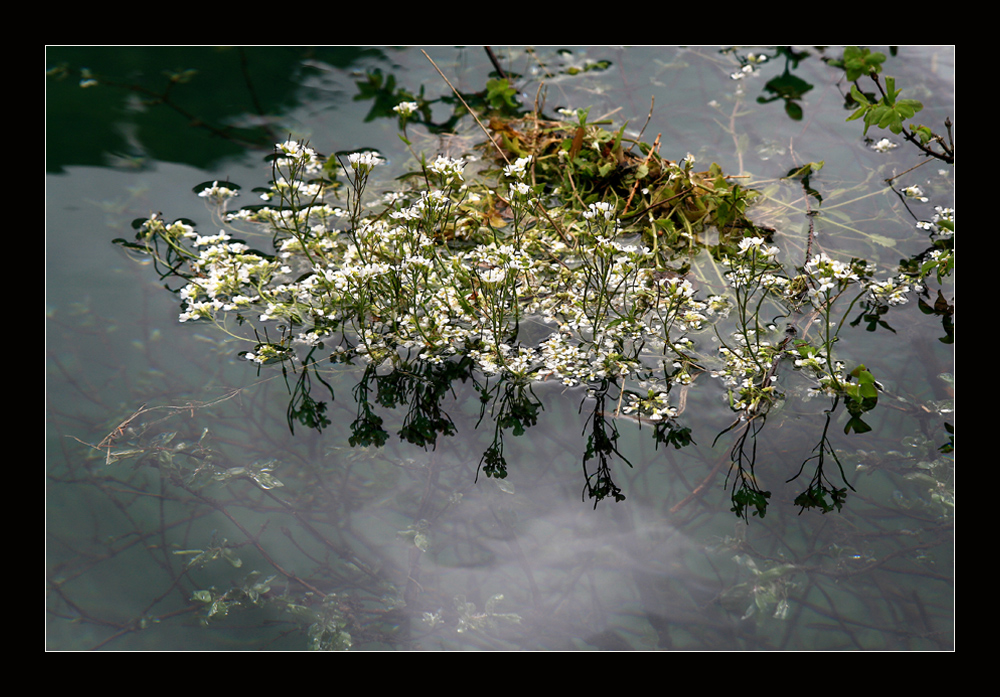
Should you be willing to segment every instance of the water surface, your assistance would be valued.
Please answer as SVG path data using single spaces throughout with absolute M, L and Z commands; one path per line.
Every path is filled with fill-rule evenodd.
M 237 360 L 246 345 L 207 326 L 178 324 L 178 300 L 146 266 L 127 257 L 110 240 L 132 235 L 131 220 L 156 212 L 193 219 L 210 234 L 211 214 L 190 190 L 199 182 L 230 179 L 249 189 L 267 182 L 263 159 L 276 139 L 305 138 L 324 153 L 376 147 L 390 160 L 384 186 L 411 165 L 393 120 L 379 115 L 390 86 L 441 97 L 433 120 L 447 122 L 451 92 L 418 49 L 334 49 L 51 48 L 47 61 L 114 75 L 123 84 L 82 89 L 74 78 L 48 81 L 47 268 L 47 467 L 48 647 L 52 649 L 302 649 L 318 645 L 370 649 L 948 650 L 953 646 L 952 512 L 927 478 L 948 481 L 954 463 L 939 449 L 948 439 L 953 358 L 939 315 L 922 312 L 916 297 L 887 316 L 891 330 L 849 326 L 838 349 L 846 361 L 863 361 L 886 388 L 867 433 L 845 435 L 842 408 L 828 431 L 853 489 L 841 512 L 800 511 L 793 503 L 806 481 L 789 481 L 815 447 L 826 424 L 824 405 L 804 398 L 805 382 L 788 370 L 789 399 L 771 413 L 756 443 L 757 473 L 774 495 L 766 518 L 734 517 L 725 481 L 733 439 L 715 437 L 733 422 L 722 387 L 706 379 L 689 391 L 683 421 L 695 441 L 682 448 L 653 442 L 651 425 L 613 418 L 622 455 L 610 464 L 625 501 L 594 504 L 583 495 L 583 457 L 596 405 L 583 388 L 544 383 L 534 389 L 544 411 L 523 436 L 504 438 L 510 473 L 503 481 L 476 475 L 495 430 L 470 377 L 453 381 L 436 403 L 455 431 L 425 448 L 395 436 L 414 415 L 413 399 L 376 407 L 392 437 L 381 447 L 350 447 L 361 367 L 333 366 L 311 394 L 326 402 L 331 425 L 319 431 L 288 420 L 290 377 Z M 813 219 L 816 245 L 890 268 L 928 245 L 912 223 L 953 202 L 953 168 L 928 163 L 902 181 L 924 187 L 928 203 L 903 202 L 882 181 L 921 162 L 912 149 L 875 153 L 843 107 L 846 85 L 816 50 L 801 48 L 797 64 L 777 52 L 753 79 L 734 81 L 734 55 L 705 47 L 536 49 L 496 48 L 505 69 L 521 75 L 521 102 L 532 103 L 543 80 L 546 109 L 586 107 L 661 141 L 661 153 L 678 160 L 686 154 L 771 186 L 772 201 L 753 214 L 777 230 L 774 241 L 792 261 L 803 255 L 808 224 L 800 188 L 776 181 L 797 164 L 821 161 L 822 215 Z M 954 105 L 954 48 L 900 48 L 884 68 L 926 105 L 921 121 L 938 128 Z M 223 468 L 269 465 L 284 487 L 263 490 L 244 479 L 185 489 L 167 475 L 173 457 L 186 466 L 209 451 Z M 481 47 L 426 50 L 459 91 L 481 90 L 493 68 Z M 480 137 L 476 125 L 465 118 L 449 134 L 414 128 L 414 143 L 429 153 L 467 149 Z M 199 74 L 170 93 L 182 111 L 150 104 L 127 84 L 162 89 L 161 70 L 194 67 Z M 208 621 L 198 591 L 236 600 L 233 587 L 260 593 Z M 97 444 L 113 433 L 122 450 L 140 443 L 143 455 L 111 462 Z M 794 100 L 774 99 L 768 82 L 791 74 L 802 82 Z M 191 123 L 190 114 L 229 130 L 226 137 Z M 609 60 L 608 67 L 570 75 L 568 66 L 588 67 L 588 61 Z M 700 290 L 711 293 L 717 281 L 703 272 Z M 953 279 L 941 289 L 953 304 Z M 200 550 L 207 563 L 188 565 Z

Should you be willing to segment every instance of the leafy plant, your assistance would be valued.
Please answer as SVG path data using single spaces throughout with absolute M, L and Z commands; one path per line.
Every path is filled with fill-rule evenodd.
M 489 79 L 486 84 L 486 94 L 485 99 L 488 104 L 494 109 L 501 112 L 516 113 L 520 106 L 516 98 L 517 90 L 511 85 L 507 79 Z
M 531 383 L 555 378 L 568 386 L 588 384 L 595 404 L 603 404 L 613 386 L 624 399 L 626 379 L 645 378 L 658 387 L 629 397 L 622 413 L 654 422 L 657 441 L 683 447 L 694 441 L 667 398 L 671 385 L 688 384 L 709 370 L 724 383 L 737 420 L 724 434 L 743 424 L 732 451 L 734 512 L 764 516 L 770 494 L 756 483 L 755 439 L 769 409 L 784 398 L 777 376 L 786 360 L 815 380 L 815 391 L 844 399 L 850 415 L 846 432 L 866 433 L 864 415 L 878 405 L 874 376 L 862 365 L 847 375 L 833 352 L 844 322 L 835 306 L 850 292 L 848 313 L 863 297 L 869 326 L 885 326 L 885 307 L 905 300 L 906 286 L 897 278 L 877 284 L 865 259 L 843 261 L 812 252 L 812 219 L 803 266 L 792 269 L 772 242 L 773 230 L 755 225 L 747 214 L 761 193 L 734 181 L 715 163 L 698 172 L 691 154 L 671 162 L 653 145 L 590 118 L 589 108 L 563 113 L 563 120 L 516 114 L 516 89 L 510 79 L 499 77 L 486 85 L 487 168 L 466 180 L 466 157 L 419 158 L 419 170 L 399 178 L 402 187 L 381 203 L 368 192 L 373 172 L 385 162 L 372 150 L 323 156 L 301 141 L 278 143 L 270 160 L 272 183 L 258 192 L 270 204 L 223 212 L 240 189 L 216 182 L 197 186 L 199 195 L 219 207 L 227 224 L 270 237 L 275 253 L 260 252 L 226 232 L 204 238 L 185 220 L 167 224 L 157 215 L 137 224 L 136 241 L 121 244 L 151 253 L 163 278 L 181 277 L 185 321 L 209 320 L 222 325 L 235 310 L 238 325 L 251 324 L 257 342 L 243 356 L 260 366 L 279 365 L 297 376 L 287 414 L 289 429 L 299 423 L 319 431 L 331 425 L 326 403 L 310 396 L 313 380 L 324 384 L 315 357 L 329 342 L 338 345 L 329 358 L 335 363 L 364 362 L 366 374 L 354 392 L 358 407 L 349 442 L 382 447 L 389 435 L 375 407 L 408 406 L 398 436 L 427 449 L 456 428 L 441 404 L 451 382 L 480 374 L 497 380 L 482 392 L 482 420 L 491 401 L 495 437 L 478 464 L 487 477 L 506 478 L 505 432 L 518 436 L 536 422 L 540 404 L 531 394 Z M 612 461 L 620 456 L 616 423 L 599 407 L 591 418 L 583 465 L 587 494 L 596 500 L 625 498 L 612 476 Z M 702 300 L 686 276 L 701 249 L 722 270 L 727 289 Z M 363 95 L 391 101 L 401 127 L 428 102 L 407 102 L 393 80 L 372 74 Z M 735 308 L 735 330 L 727 337 L 717 330 L 718 356 L 692 355 L 682 335 L 702 331 Z M 784 180 L 797 180 L 808 203 L 823 205 L 821 160 L 789 168 Z M 851 74 L 878 74 L 878 55 L 848 51 Z M 885 103 L 901 120 L 910 107 L 890 78 Z M 522 332 L 527 319 L 552 327 L 547 337 L 526 338 Z M 256 325 L 282 321 L 281 339 L 259 338 Z M 796 320 L 809 316 L 812 339 L 793 341 Z M 889 124 L 873 102 L 867 102 L 869 125 Z M 786 336 L 763 316 L 788 318 Z M 675 366 L 654 379 L 652 370 L 658 364 Z M 940 216 L 941 229 L 953 228 L 953 216 Z M 292 342 L 307 346 L 305 359 L 299 359 Z
M 881 72 L 882 65 L 887 57 L 881 52 L 873 52 L 869 49 L 864 47 L 848 46 L 844 50 L 840 64 L 843 68 L 849 81 L 853 82 L 866 75 L 877 74 Z
M 945 124 L 949 137 L 947 141 L 928 127 L 920 124 L 905 123 L 924 108 L 922 103 L 914 99 L 900 97 L 902 89 L 897 89 L 895 78 L 886 75 L 883 82 L 879 76 L 886 58 L 884 54 L 855 46 L 848 46 L 844 50 L 842 59 L 829 62 L 843 69 L 847 80 L 851 82 L 850 99 L 855 109 L 846 121 L 864 119 L 864 136 L 874 126 L 897 134 L 902 134 L 923 152 L 950 164 L 954 162 L 954 144 L 951 138 L 951 119 L 946 117 Z M 866 76 L 873 82 L 879 93 L 866 93 L 859 86 L 857 81 Z
M 859 365 L 851 371 L 850 376 L 858 382 L 842 382 L 842 387 L 848 398 L 847 408 L 852 417 L 845 426 L 845 433 L 850 433 L 853 429 L 854 433 L 866 433 L 872 428 L 861 419 L 861 415 L 875 408 L 878 401 L 878 395 L 877 382 L 869 370 L 863 365 Z
M 918 100 L 898 98 L 902 90 L 895 87 L 895 79 L 891 77 L 886 77 L 883 95 L 878 101 L 872 102 L 853 84 L 851 88 L 851 96 L 859 105 L 858 109 L 848 117 L 848 121 L 864 118 L 865 127 L 865 136 L 871 126 L 887 129 L 896 135 L 904 130 L 904 121 L 911 118 L 924 107 Z M 926 137 L 921 138 L 925 143 L 930 140 L 929 131 Z

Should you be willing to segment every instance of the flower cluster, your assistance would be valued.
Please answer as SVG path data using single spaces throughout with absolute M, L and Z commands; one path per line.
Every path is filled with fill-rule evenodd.
M 883 138 L 872 145 L 872 149 L 877 152 L 884 153 L 896 148 L 898 145 L 887 138 Z
M 505 176 L 516 179 L 521 180 L 526 176 L 527 168 L 531 161 L 531 157 L 523 157 L 517 159 L 515 162 L 504 167 L 503 171 Z
M 323 158 L 312 148 L 300 141 L 288 140 L 275 146 L 276 157 L 274 161 L 277 166 L 289 166 L 294 164 L 306 174 L 315 175 L 321 171 L 323 166 Z
M 351 153 L 348 157 L 348 161 L 352 169 L 360 173 L 365 174 L 370 173 L 373 168 L 385 162 L 375 152 L 369 151 L 364 152 Z
M 238 196 L 238 191 L 225 184 L 220 186 L 219 181 L 214 181 L 212 185 L 201 190 L 198 194 L 199 197 L 205 198 L 216 204 L 220 204 L 231 198 Z
M 408 101 L 406 102 L 402 102 L 394 107 L 393 110 L 402 117 L 409 117 L 419 109 L 419 103 Z
M 669 404 L 669 394 L 666 390 L 650 388 L 644 397 L 630 392 L 624 405 L 620 411 L 624 414 L 629 415 L 634 414 L 640 417 L 645 418 L 655 423 L 674 418 L 678 415 L 678 408 Z
M 868 289 L 871 299 L 881 305 L 897 306 L 908 302 L 907 294 L 911 291 L 910 279 L 905 275 L 901 274 L 881 282 L 873 281 L 868 285 Z
M 589 204 L 588 210 L 582 214 L 585 219 L 590 220 L 600 216 L 606 221 L 610 221 L 614 218 L 615 210 L 614 206 L 607 202 L 598 202 Z
M 778 249 L 757 235 L 737 240 L 727 276 L 736 300 L 718 294 L 700 300 L 690 279 L 658 271 L 651 251 L 634 238 L 624 238 L 611 202 L 593 202 L 581 213 L 576 229 L 587 228 L 571 247 L 530 214 L 531 190 L 526 181 L 531 158 L 520 158 L 504 168 L 514 210 L 513 224 L 502 233 L 481 223 L 489 217 L 477 205 L 492 206 L 496 195 L 479 182 L 466 182 L 467 158 L 438 157 L 426 164 L 427 188 L 371 196 L 366 189 L 374 169 L 385 162 L 373 152 L 352 153 L 342 162 L 352 185 L 345 205 L 326 200 L 333 188 L 321 176 L 323 158 L 305 144 L 289 141 L 277 145 L 266 200 L 281 200 L 282 206 L 255 206 L 223 216 L 233 228 L 204 236 L 184 222 L 168 224 L 154 216 L 141 227 L 140 239 L 167 241 L 188 264 L 180 320 L 225 322 L 229 312 L 253 329 L 254 349 L 243 356 L 259 365 L 290 359 L 296 343 L 312 349 L 336 342 L 335 359 L 395 363 L 407 351 L 436 364 L 458 354 L 471 358 L 484 375 L 505 375 L 521 380 L 557 380 L 568 386 L 612 380 L 642 380 L 666 365 L 673 365 L 670 382 L 689 385 L 703 368 L 690 354 L 697 345 L 691 337 L 737 308 L 741 327 L 719 353 L 719 365 L 711 372 L 729 388 L 733 407 L 750 415 L 777 397 L 773 366 L 781 353 L 757 323 L 758 293 L 782 292 L 790 283 L 781 270 Z M 815 294 L 829 294 L 861 279 L 861 270 L 819 254 L 803 270 Z M 631 396 L 623 411 L 656 421 L 675 417 L 661 378 L 646 396 Z M 868 286 L 872 296 L 894 304 L 907 292 L 906 278 Z M 288 331 L 281 344 L 259 344 L 256 324 L 280 321 Z M 264 254 L 240 239 L 236 227 L 272 238 L 274 254 Z M 238 189 L 216 181 L 201 194 L 221 207 Z M 552 329 L 528 340 L 523 328 L 527 325 Z M 694 157 L 686 157 L 682 166 L 690 169 Z
M 932 217 L 932 221 L 919 221 L 916 225 L 916 227 L 944 237 L 949 237 L 954 235 L 955 228 L 954 209 L 939 206 L 935 206 L 935 213 Z
M 788 280 L 773 273 L 781 268 L 776 259 L 779 249 L 774 246 L 768 246 L 763 238 L 759 237 L 742 238 L 738 244 L 737 254 L 727 259 L 730 271 L 726 273 L 726 279 L 734 288 L 749 289 L 750 293 L 758 285 L 771 288 L 778 288 Z
M 762 54 L 757 54 L 751 53 L 746 56 L 744 63 L 739 70 L 731 74 L 730 78 L 734 80 L 742 80 L 755 74 L 759 69 L 760 65 L 767 61 L 767 56 Z
M 251 251 L 245 243 L 233 241 L 227 233 L 221 231 L 215 236 L 202 236 L 192 233 L 194 247 L 203 247 L 190 265 L 194 273 L 192 279 L 179 291 L 184 307 L 179 318 L 181 322 L 203 319 L 214 320 L 217 313 L 245 309 L 261 299 L 257 289 L 258 285 L 267 284 L 274 275 L 282 270 L 282 265 Z
M 639 368 L 638 361 L 623 355 L 609 342 L 603 342 L 597 345 L 583 346 L 569 333 L 554 333 L 540 344 L 538 356 L 543 366 L 536 374 L 536 379 L 558 378 L 566 387 L 614 378 L 626 377 Z
M 815 302 L 823 303 L 831 297 L 846 288 L 849 284 L 859 282 L 861 278 L 859 270 L 855 265 L 831 259 L 827 254 L 821 253 L 809 259 L 804 269 L 807 276 L 811 278 L 814 284 L 809 293 Z
M 458 182 L 464 181 L 464 169 L 468 161 L 464 158 L 451 158 L 444 156 L 439 156 L 428 165 L 428 169 L 441 177 L 446 185 Z
M 745 330 L 732 335 L 730 344 L 721 346 L 719 352 L 723 365 L 712 370 L 710 375 L 721 380 L 727 388 L 727 398 L 732 409 L 742 413 L 741 417 L 748 417 L 765 410 L 782 395 L 778 388 L 776 367 L 778 362 L 788 351 L 784 344 L 768 338 L 778 330 L 775 326 L 767 326 L 758 331 Z

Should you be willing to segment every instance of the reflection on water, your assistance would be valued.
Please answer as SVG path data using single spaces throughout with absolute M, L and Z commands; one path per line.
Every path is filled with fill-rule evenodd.
M 530 649 L 675 650 L 840 649 L 941 650 L 953 647 L 951 493 L 935 488 L 951 476 L 938 407 L 954 393 L 938 376 L 952 369 L 939 317 L 914 305 L 887 316 L 894 330 L 873 332 L 857 347 L 887 389 L 867 435 L 844 434 L 844 408 L 830 416 L 800 396 L 789 370 L 788 400 L 752 442 L 762 485 L 774 493 L 767 517 L 746 523 L 732 515 L 727 478 L 733 437 L 712 441 L 733 419 L 718 393 L 691 391 L 683 417 L 691 438 L 657 440 L 653 425 L 613 416 L 621 411 L 582 390 L 543 383 L 519 403 L 524 435 L 497 426 L 510 392 L 467 371 L 396 375 L 325 363 L 303 398 L 298 372 L 260 371 L 234 358 L 243 345 L 202 329 L 176 326 L 176 300 L 110 247 L 109 206 L 81 205 L 135 185 L 132 175 L 70 168 L 49 190 L 74 192 L 66 211 L 50 201 L 50 268 L 66 272 L 50 277 L 48 490 L 49 646 L 55 649 Z M 854 489 L 843 510 L 825 515 L 793 505 L 808 481 L 792 478 L 826 432 Z M 697 53 L 677 51 L 674 56 L 650 55 L 651 86 L 668 81 L 674 93 L 723 89 L 705 77 L 677 77 Z M 763 162 L 780 161 L 774 172 L 787 172 L 787 136 L 764 124 L 748 127 Z M 153 186 L 177 190 L 216 175 L 165 168 L 148 174 Z M 120 204 L 125 221 L 167 206 L 133 188 Z M 606 461 L 584 455 L 596 426 L 619 435 Z M 654 123 L 666 133 L 687 134 L 696 122 L 679 106 L 671 123 Z M 779 242 L 794 248 L 799 228 L 780 217 Z M 484 475 L 499 441 L 507 477 Z M 59 229 L 95 231 L 77 252 Z M 621 493 L 594 505 L 595 481 Z M 892 260 L 914 253 L 913 240 L 901 240 Z M 863 201 L 851 214 L 879 216 L 875 205 Z M 612 97 L 621 104 L 633 98 L 628 84 Z M 831 146 L 810 132 L 810 148 Z M 844 115 L 814 116 L 840 125 Z M 561 77 L 552 84 L 576 98 Z M 818 107 L 805 98 L 807 119 Z M 339 87 L 336 70 L 321 66 Z
M 290 435 L 275 408 L 283 389 L 272 381 L 237 392 L 212 406 L 183 405 L 144 412 L 110 433 L 116 445 L 70 467 L 52 490 L 57 501 L 84 487 L 91 507 L 118 511 L 86 531 L 53 524 L 51 552 L 56 565 L 54 603 L 58 616 L 86 620 L 89 641 L 112 648 L 150 646 L 132 623 L 184 618 L 184 641 L 196 647 L 226 648 L 224 636 L 266 648 L 324 647 L 454 649 L 800 649 L 935 649 L 950 646 L 950 530 L 917 495 L 879 491 L 870 479 L 854 480 L 860 492 L 841 515 L 797 517 L 791 502 L 796 490 L 778 491 L 773 513 L 749 526 L 727 513 L 721 471 L 700 499 L 688 495 L 721 454 L 706 447 L 685 454 L 657 449 L 650 430 L 622 420 L 632 469 L 618 461 L 612 469 L 627 497 L 622 502 L 587 503 L 581 474 L 587 417 L 576 410 L 583 395 L 540 389 L 548 426 L 508 443 L 509 473 L 504 480 L 476 476 L 491 428 L 477 430 L 479 394 L 458 382 L 438 404 L 458 434 L 427 450 L 392 438 L 382 447 L 347 447 L 354 403 L 334 401 L 329 430 Z M 407 420 L 405 405 L 380 411 L 387 431 L 397 435 Z M 331 386 L 346 395 L 361 372 L 347 371 Z M 124 586 L 128 604 L 103 596 L 110 579 Z M 198 634 L 198 618 L 208 618 L 214 632 Z M 781 453 L 762 445 L 763 455 L 780 463 Z M 77 556 L 80 546 L 93 550 L 88 561 Z

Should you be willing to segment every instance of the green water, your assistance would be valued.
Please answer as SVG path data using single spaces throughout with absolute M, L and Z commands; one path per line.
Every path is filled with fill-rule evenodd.
M 248 189 L 267 183 L 263 158 L 290 134 L 327 153 L 377 147 L 390 163 L 382 187 L 411 164 L 393 119 L 381 116 L 388 85 L 435 98 L 434 124 L 447 122 L 451 90 L 417 48 L 67 48 L 49 48 L 48 67 L 64 63 L 116 77 L 121 84 L 81 88 L 77 76 L 47 82 L 47 647 L 54 650 L 305 649 L 320 627 L 350 633 L 353 649 L 946 650 L 953 648 L 953 542 L 950 509 L 936 504 L 924 473 L 947 480 L 954 463 L 938 451 L 946 435 L 954 361 L 939 315 L 922 312 L 915 296 L 884 318 L 893 330 L 846 326 L 837 357 L 866 364 L 886 389 L 863 434 L 844 435 L 845 411 L 835 412 L 829 433 L 853 489 L 842 511 L 822 514 L 792 505 L 811 473 L 787 484 L 819 441 L 829 404 L 797 396 L 806 383 L 794 372 L 781 375 L 791 396 L 770 414 L 756 442 L 757 475 L 774 494 L 766 518 L 736 519 L 725 483 L 731 439 L 712 440 L 734 420 L 721 386 L 703 378 L 689 391 L 682 419 L 695 441 L 682 448 L 654 443 L 650 425 L 615 419 L 621 453 L 610 465 L 623 502 L 584 500 L 582 462 L 595 405 L 583 389 L 540 383 L 534 393 L 544 410 L 523 436 L 504 438 L 510 473 L 502 482 L 475 474 L 495 432 L 489 410 L 482 420 L 473 375 L 452 382 L 437 403 L 454 431 L 426 449 L 395 436 L 416 413 L 412 399 L 375 407 L 392 437 L 381 447 L 350 447 L 360 369 L 332 367 L 310 394 L 326 402 L 330 424 L 320 432 L 288 421 L 289 385 L 278 370 L 256 369 L 236 356 L 246 345 L 207 326 L 178 324 L 179 303 L 148 266 L 128 258 L 110 240 L 133 235 L 131 221 L 155 213 L 195 220 L 203 234 L 213 234 L 210 213 L 190 189 L 200 182 L 230 179 Z M 808 228 L 800 188 L 775 181 L 802 162 L 825 162 L 812 184 L 824 195 L 813 229 L 818 247 L 890 268 L 928 246 L 908 217 L 928 218 L 935 205 L 953 206 L 953 167 L 927 163 L 901 181 L 923 187 L 928 203 L 903 202 L 882 181 L 923 161 L 904 145 L 884 155 L 863 143 L 859 122 L 845 123 L 844 86 L 816 49 L 802 49 L 797 65 L 776 54 L 752 80 L 733 81 L 734 58 L 714 48 L 579 48 L 569 52 L 495 47 L 506 70 L 520 74 L 521 102 L 532 104 L 543 80 L 546 110 L 586 107 L 659 141 L 664 157 L 695 159 L 773 186 L 773 201 L 752 214 L 776 229 L 774 243 L 790 255 L 801 254 Z M 920 121 L 937 129 L 954 106 L 954 49 L 901 47 L 884 68 L 926 105 Z M 271 463 L 283 487 L 262 491 L 244 480 L 187 489 L 168 480 L 166 452 L 199 440 L 223 468 Z M 426 49 L 457 90 L 473 92 L 483 87 L 493 67 L 481 47 Z M 207 608 L 194 595 L 245 586 L 252 571 L 274 579 L 260 597 L 202 625 Z M 479 139 L 478 126 L 464 118 L 452 134 L 416 127 L 409 132 L 418 150 L 461 154 Z M 162 91 L 163 70 L 198 69 L 198 74 L 170 91 L 170 104 L 152 104 L 130 85 Z M 100 441 L 116 432 L 119 447 L 141 442 L 145 456 L 108 463 Z M 800 118 L 765 86 L 791 74 Z M 188 569 L 189 551 L 226 547 L 230 556 Z M 697 259 L 700 291 L 718 290 L 707 262 Z M 953 277 L 929 284 L 931 306 L 939 289 L 953 303 Z M 610 61 L 608 68 L 568 75 L 588 59 Z M 540 78 L 542 60 L 554 75 Z

